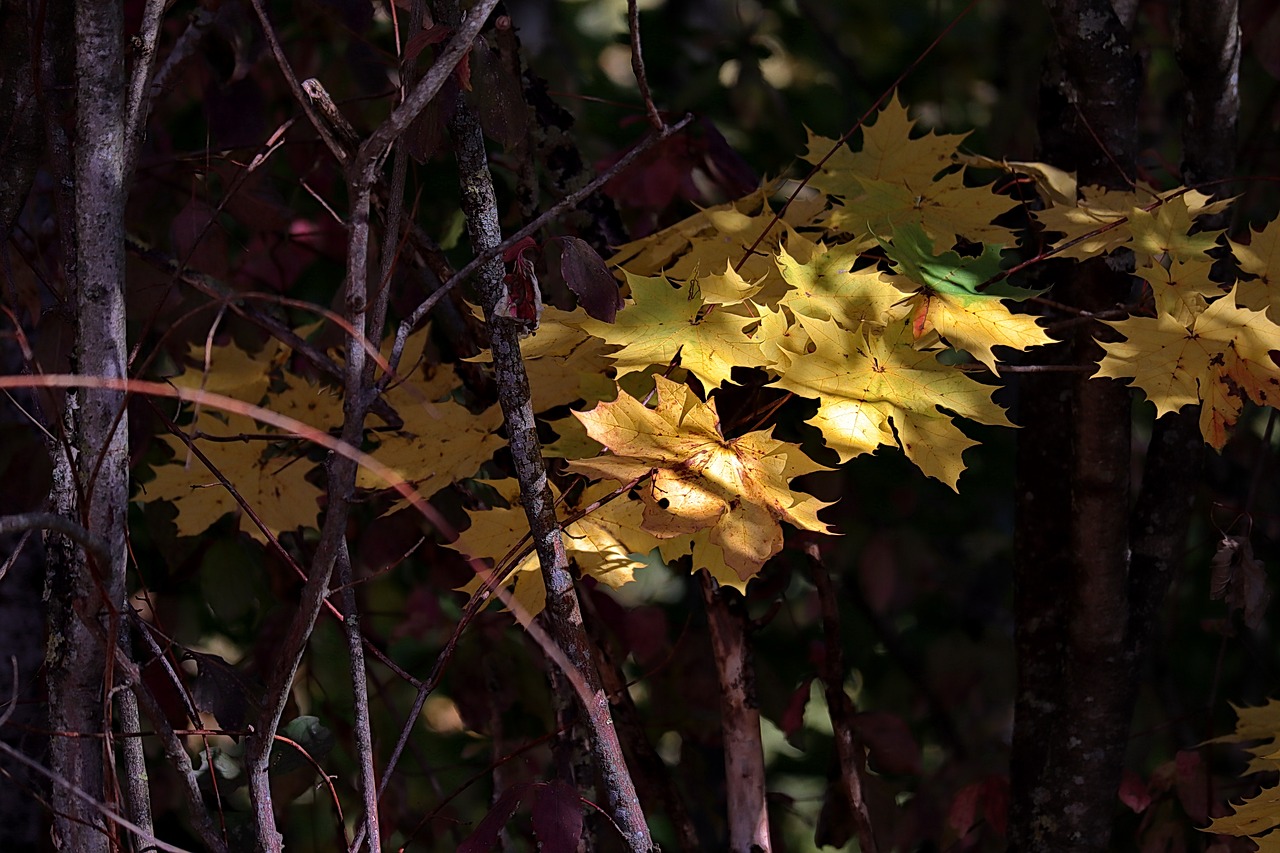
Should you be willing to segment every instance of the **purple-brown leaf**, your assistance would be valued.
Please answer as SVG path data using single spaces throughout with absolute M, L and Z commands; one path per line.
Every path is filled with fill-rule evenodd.
M 589 316 L 603 322 L 612 323 L 623 303 L 617 283 L 604 261 L 588 243 L 576 237 L 566 236 L 559 238 L 562 246 L 561 259 L 561 272 L 566 285 L 578 297 L 579 303 Z
M 582 803 L 575 789 L 563 780 L 554 780 L 538 787 L 532 810 L 532 828 L 538 840 L 539 849 L 546 851 L 575 851 L 578 847 L 583 825 Z

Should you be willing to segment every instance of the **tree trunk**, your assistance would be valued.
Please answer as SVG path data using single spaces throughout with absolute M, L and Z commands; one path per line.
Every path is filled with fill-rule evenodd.
M 124 591 L 129 470 L 124 396 L 119 392 L 88 389 L 75 396 L 64 422 L 70 426 L 65 451 L 55 463 L 55 510 L 83 526 L 106 544 L 109 563 L 96 556 L 87 559 L 79 547 L 58 536 L 50 539 L 47 590 L 50 600 L 47 678 L 52 738 L 50 764 L 56 778 L 87 793 L 97 805 L 73 794 L 66 785 L 54 783 L 51 793 L 55 843 L 79 853 L 110 849 L 110 834 L 100 806 L 115 800 L 108 792 L 104 770 L 113 751 L 111 740 L 94 736 L 107 732 L 109 655 L 114 652 Z M 76 371 L 89 376 L 126 377 L 123 227 L 125 166 L 123 12 L 117 4 L 77 4 L 75 17 L 76 57 L 75 233 L 65 236 L 82 262 L 75 268 Z
M 1011 836 L 1014 849 L 1032 851 L 1106 851 L 1132 708 L 1130 694 L 1136 656 L 1129 632 L 1129 542 L 1130 394 L 1120 381 L 1087 379 L 1102 350 L 1092 339 L 1110 331 L 1099 323 L 1077 324 L 1069 341 L 1067 361 L 1082 368 L 1075 381 L 1044 377 L 1022 385 L 1021 407 L 1029 428 L 1020 434 L 1018 544 L 1015 570 L 1019 683 L 1011 771 L 1013 793 Z M 1077 171 L 1079 184 L 1129 189 L 1136 152 L 1136 117 L 1143 74 L 1129 37 L 1133 9 L 1103 0 L 1046 0 L 1057 43 L 1042 92 L 1040 123 L 1046 161 Z M 1130 288 L 1128 274 L 1101 258 L 1079 264 L 1055 292 L 1058 300 L 1088 313 L 1123 303 Z

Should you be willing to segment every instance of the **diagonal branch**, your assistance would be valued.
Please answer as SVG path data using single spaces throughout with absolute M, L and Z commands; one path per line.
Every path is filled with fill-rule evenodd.
M 528 518 L 547 593 L 546 623 L 556 643 L 587 687 L 590 696 L 581 697 L 595 761 L 603 784 L 610 815 L 619 827 L 630 851 L 650 851 L 653 846 L 609 711 L 608 700 L 597 674 L 583 623 L 535 425 L 528 380 L 518 343 L 522 326 L 495 315 L 495 309 L 504 293 L 504 266 L 496 256 L 481 267 L 478 289 L 491 335 L 494 370 L 523 505 Z M 464 101 L 459 99 L 451 126 L 459 168 L 463 207 L 472 244 L 478 255 L 494 249 L 502 242 L 495 194 L 479 123 Z

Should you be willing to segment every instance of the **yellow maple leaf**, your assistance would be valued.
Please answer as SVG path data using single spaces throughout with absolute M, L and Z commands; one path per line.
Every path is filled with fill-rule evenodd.
M 1195 220 L 1204 210 L 1194 211 L 1190 208 L 1186 194 L 1169 199 L 1152 210 L 1138 208 L 1131 211 L 1127 225 L 1132 237 L 1133 250 L 1140 256 L 1157 257 L 1166 256 L 1174 261 L 1208 260 L 1208 251 L 1214 247 L 1222 231 L 1205 231 L 1190 233 L 1195 224 Z
M 308 459 L 290 454 L 268 454 L 272 445 L 263 440 L 220 441 L 196 438 L 196 444 L 274 534 L 315 525 L 321 490 L 305 478 L 315 466 Z M 180 535 L 199 535 L 228 513 L 240 514 L 240 506 L 217 478 L 177 437 L 171 435 L 160 438 L 174 453 L 174 462 L 154 467 L 155 477 L 137 499 L 142 501 L 171 500 L 177 510 L 176 525 Z M 200 432 L 208 436 L 227 438 L 260 434 L 263 430 L 255 421 L 239 415 L 208 416 L 201 418 Z M 241 518 L 240 527 L 260 543 L 267 539 L 256 525 Z
M 865 247 L 853 242 L 827 249 L 804 264 L 782 249 L 777 256 L 778 267 L 791 289 L 779 304 L 791 310 L 796 316 L 796 321 L 802 328 L 809 319 L 832 320 L 847 330 L 855 329 L 864 323 L 880 326 L 906 315 L 900 306 L 910 294 L 898 289 L 887 276 L 873 266 L 851 271 Z
M 646 565 L 632 556 L 646 554 L 658 544 L 655 538 L 641 529 L 642 505 L 623 496 L 602 505 L 586 516 L 564 526 L 562 535 L 566 550 L 575 560 L 583 573 L 615 589 L 633 581 L 635 571 Z M 528 519 L 518 501 L 518 485 L 514 479 L 486 481 L 511 505 L 468 513 L 472 524 L 448 547 L 470 557 L 495 562 L 511 552 L 529 533 Z M 514 599 L 533 616 L 545 607 L 545 591 L 536 554 L 529 552 L 512 568 L 506 569 L 508 583 L 515 583 Z M 580 507 L 588 506 L 613 490 L 602 483 L 586 489 L 574 504 Z M 460 590 L 470 594 L 480 588 L 486 578 L 477 576 Z
M 798 230 L 812 225 L 827 202 L 820 194 L 799 198 L 788 207 L 779 222 L 774 223 L 774 211 L 768 201 L 775 187 L 766 186 L 753 193 L 735 201 L 703 210 L 668 228 L 617 248 L 609 263 L 642 277 L 664 274 L 672 280 L 685 281 L 735 266 L 745 258 L 746 262 L 739 271 L 742 278 L 755 284 L 773 298 L 780 295 L 781 280 L 770 258 L 785 241 L 793 255 L 807 259 L 812 242 Z M 748 248 L 754 245 L 756 250 L 748 255 Z M 756 245 L 762 233 L 765 237 Z
M 991 400 L 992 388 L 976 382 L 955 368 L 938 362 L 935 354 L 914 349 L 911 330 L 905 323 L 891 325 L 882 330 L 844 330 L 832 322 L 816 321 L 810 329 L 815 350 L 794 361 L 774 384 L 799 395 L 820 400 L 818 413 L 808 422 L 820 428 L 828 445 L 838 453 L 842 462 L 882 446 L 901 446 L 908 457 L 926 474 L 956 489 L 963 466 L 962 451 L 976 444 L 955 426 L 948 411 L 984 424 L 1011 426 L 1003 410 Z
M 1083 187 L 1082 198 L 1073 205 L 1056 205 L 1033 214 L 1046 230 L 1066 235 L 1053 244 L 1060 256 L 1085 260 L 1130 244 L 1139 257 L 1141 265 L 1147 265 L 1152 258 L 1164 255 L 1185 261 L 1203 258 L 1216 243 L 1219 232 L 1188 233 L 1199 217 L 1220 212 L 1226 202 L 1210 202 L 1208 197 L 1197 192 L 1180 189 L 1161 192 L 1141 184 L 1133 191 L 1108 190 L 1095 186 Z
M 1169 314 L 1184 325 L 1189 325 L 1207 308 L 1209 299 L 1221 296 L 1223 292 L 1221 286 L 1209 277 L 1213 264 L 1212 260 L 1206 258 L 1186 261 L 1172 260 L 1167 267 L 1161 264 L 1138 268 L 1136 275 L 1145 280 L 1151 289 L 1157 313 Z
M 744 579 L 726 563 L 726 554 L 723 548 L 711 540 L 711 530 L 703 529 L 690 534 L 685 534 L 669 539 L 660 540 L 658 546 L 659 553 L 665 562 L 672 564 L 687 556 L 691 557 L 691 572 L 695 573 L 703 568 L 722 585 L 732 587 L 745 594 L 750 577 Z
M 206 371 L 206 351 L 205 346 L 194 344 L 189 347 L 188 357 L 197 367 L 188 368 L 181 374 L 170 379 L 171 383 L 179 387 L 198 389 L 233 397 L 256 405 L 266 392 L 270 381 L 270 372 L 287 348 L 273 340 L 258 353 L 250 353 L 233 344 L 213 347 L 209 352 Z
M 1280 393 L 1280 372 L 1269 353 L 1280 349 L 1280 326 L 1270 321 L 1263 312 L 1237 306 L 1235 289 L 1231 293 L 1216 300 L 1188 325 L 1168 314 L 1109 322 L 1127 340 L 1101 343 L 1106 352 L 1095 376 L 1130 379 L 1130 386 L 1140 388 L 1156 406 L 1158 416 L 1201 401 L 1200 428 L 1207 442 L 1216 449 L 1222 449 L 1247 397 L 1260 405 L 1270 405 Z
M 1263 789 L 1260 793 L 1238 805 L 1233 805 L 1234 813 L 1213 819 L 1208 826 L 1201 828 L 1204 832 L 1250 838 L 1263 853 L 1280 850 L 1280 833 L 1273 831 L 1280 827 L 1280 787 L 1272 786 Z M 1208 743 L 1259 741 L 1257 745 L 1245 748 L 1252 757 L 1244 775 L 1263 772 L 1273 773 L 1280 768 L 1280 701 L 1272 699 L 1262 706 L 1251 708 L 1233 706 L 1238 717 L 1235 733 L 1212 739 Z
M 538 330 L 521 340 L 521 349 L 529 382 L 532 402 L 536 413 L 580 400 L 595 402 L 604 388 L 612 389 L 612 382 L 600 382 L 610 363 L 606 345 L 598 338 L 586 332 L 579 326 L 590 318 L 580 309 L 569 312 L 549 306 L 544 309 Z M 491 354 L 486 350 L 466 361 L 491 363 Z
M 1267 224 L 1263 229 L 1251 232 L 1251 241 L 1247 244 L 1228 241 L 1242 271 L 1256 278 L 1239 282 L 1237 296 L 1240 305 L 1255 310 L 1265 310 L 1273 321 L 1280 323 L 1280 274 L 1273 270 L 1280 270 L 1280 218 Z
M 1016 200 L 993 193 L 989 187 L 966 187 L 963 170 L 939 175 L 957 164 L 958 146 L 966 135 L 941 135 L 930 133 L 912 139 L 911 132 L 915 124 L 895 94 L 871 125 L 863 128 L 862 150 L 853 153 L 841 145 L 811 182 L 812 186 L 836 198 L 840 203 L 821 221 L 825 224 L 860 238 L 870 233 L 884 237 L 895 227 L 915 223 L 924 229 L 939 250 L 950 249 L 960 238 L 1011 245 L 1015 240 L 1007 228 L 991 224 L 994 219 L 1016 206 Z M 810 133 L 805 160 L 816 164 L 836 145 L 835 141 Z
M 957 155 L 958 162 L 979 168 L 994 168 L 1014 174 L 1024 175 L 1032 179 L 1041 198 L 1048 204 L 1074 206 L 1077 198 L 1077 184 L 1075 174 L 1045 163 L 1020 161 L 998 160 L 980 155 L 961 153 Z
M 709 541 L 723 549 L 725 562 L 743 582 L 758 573 L 764 562 L 782 548 L 781 520 L 812 531 L 827 532 L 827 526 L 815 516 L 824 503 L 792 492 L 788 484 L 792 478 L 821 469 L 795 446 L 772 438 L 766 432 L 753 432 L 728 441 L 722 435 L 714 402 L 702 403 L 689 388 L 656 375 L 657 406 L 651 410 L 623 391 L 615 403 L 602 403 L 590 412 L 576 414 L 591 436 L 614 454 L 568 463 L 571 470 L 624 483 L 641 476 L 652 475 L 644 490 L 643 530 L 663 540 L 709 528 Z
M 585 331 L 621 349 L 609 355 L 621 375 L 656 365 L 664 368 L 679 352 L 681 366 L 696 376 L 709 389 L 729 379 L 733 366 L 757 366 L 762 360 L 759 344 L 744 334 L 743 329 L 757 322 L 758 318 L 743 316 L 726 307 L 704 313 L 704 304 L 692 284 L 674 285 L 665 277 L 646 278 L 627 274 L 632 296 L 613 324 L 590 319 L 582 320 L 579 325 Z
M 934 331 L 951 345 L 965 350 L 998 375 L 999 370 L 992 346 L 1004 346 L 1021 350 L 1054 342 L 1040 326 L 1035 315 L 1013 314 L 1001 299 L 990 297 L 967 297 L 961 294 L 920 291 L 906 303 L 913 318 L 912 328 L 918 339 Z
M 495 404 L 477 415 L 451 398 L 462 383 L 452 368 L 444 365 L 428 367 L 420 362 L 427 338 L 426 329 L 408 338 L 400 364 L 399 381 L 390 386 L 382 396 L 400 415 L 403 423 L 399 430 L 374 433 L 378 446 L 372 453 L 426 496 L 453 482 L 473 475 L 503 443 L 497 432 L 502 423 L 501 412 Z M 382 488 L 386 484 L 380 477 L 362 468 L 357 474 L 356 485 L 361 488 Z M 396 502 L 387 512 L 395 512 L 407 506 L 407 501 Z M 391 344 L 389 339 L 382 347 L 388 353 Z

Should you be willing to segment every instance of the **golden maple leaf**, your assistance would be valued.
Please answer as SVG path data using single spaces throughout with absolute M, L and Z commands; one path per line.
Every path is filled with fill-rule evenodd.
M 788 484 L 791 479 L 823 468 L 805 457 L 797 446 L 774 439 L 764 432 L 753 432 L 731 440 L 723 438 L 714 402 L 702 403 L 689 388 L 656 375 L 657 407 L 651 410 L 622 390 L 614 403 L 602 403 L 590 412 L 575 413 L 590 434 L 614 455 L 570 462 L 569 469 L 623 483 L 652 474 L 643 492 L 643 530 L 662 540 L 709 529 L 709 541 L 722 549 L 725 563 L 742 582 L 757 574 L 765 562 L 782 548 L 781 520 L 813 531 L 828 532 L 815 513 L 825 505 L 814 498 L 792 492 Z
M 1209 277 L 1214 262 L 1207 258 L 1185 261 L 1172 259 L 1167 267 L 1161 264 L 1138 268 L 1135 274 L 1147 282 L 1151 289 L 1157 314 L 1170 315 L 1185 325 L 1189 325 L 1207 308 L 1209 300 L 1223 295 L 1222 287 Z
M 762 359 L 759 345 L 744 333 L 743 329 L 758 322 L 758 318 L 739 314 L 734 308 L 719 307 L 708 313 L 694 283 L 675 285 L 665 277 L 646 278 L 627 274 L 627 279 L 633 296 L 612 324 L 590 319 L 580 320 L 579 325 L 585 331 L 621 349 L 609 355 L 621 375 L 656 365 L 664 368 L 679 352 L 681 365 L 711 389 L 729 379 L 733 367 L 759 365 Z
M 305 477 L 315 464 L 292 453 L 267 453 L 275 445 L 260 439 L 220 441 L 197 437 L 193 440 L 208 459 L 222 473 L 273 534 L 315 525 L 322 490 Z M 174 522 L 180 535 L 200 535 L 227 513 L 240 513 L 240 506 L 212 472 L 174 435 L 159 438 L 174 453 L 174 462 L 154 467 L 155 477 L 138 497 L 141 501 L 172 500 L 178 512 Z M 209 412 L 200 417 L 200 433 L 215 439 L 262 434 L 262 428 L 250 418 L 232 414 L 215 416 Z M 259 542 L 267 542 L 264 533 L 254 524 L 242 519 L 239 527 Z
M 819 193 L 800 198 L 791 204 L 777 223 L 769 200 L 774 188 L 766 185 L 754 193 L 732 202 L 705 209 L 668 228 L 617 248 L 609 263 L 637 275 L 652 276 L 663 274 L 674 280 L 685 281 L 707 274 L 716 274 L 747 259 L 739 273 L 744 279 L 757 284 L 772 296 L 782 282 L 770 258 L 784 241 L 793 255 L 807 260 L 814 244 L 798 230 L 812 225 L 827 203 Z M 748 255 L 748 248 L 755 245 L 755 251 Z
M 1130 380 L 1130 386 L 1139 388 L 1157 406 L 1157 417 L 1197 402 L 1203 403 L 1200 418 L 1201 433 L 1212 447 L 1221 449 L 1247 398 L 1260 405 L 1271 405 L 1280 395 L 1280 370 L 1269 354 L 1280 349 L 1280 327 L 1267 318 L 1266 313 L 1237 306 L 1235 290 L 1213 302 L 1189 324 L 1163 313 L 1153 318 L 1140 317 L 1107 323 L 1127 337 L 1125 341 L 1101 343 L 1106 352 L 1095 376 Z
M 864 328 L 850 332 L 831 322 L 815 321 L 810 330 L 815 351 L 796 359 L 774 384 L 801 396 L 819 399 L 819 412 L 808 422 L 820 428 L 828 445 L 838 453 L 842 462 L 883 445 L 900 447 L 924 473 L 956 489 L 963 466 L 962 452 L 977 443 L 965 436 L 953 422 L 949 411 L 983 424 L 1011 426 L 1003 410 L 991 400 L 992 388 L 976 382 L 954 367 L 941 364 L 933 353 L 917 351 L 912 345 L 912 332 L 905 322 L 891 325 L 882 330 Z
M 1255 278 L 1239 281 L 1237 296 L 1240 305 L 1255 310 L 1265 310 L 1273 321 L 1280 323 L 1280 273 L 1274 272 L 1280 269 L 1280 218 L 1271 222 L 1261 230 L 1251 232 L 1251 239 L 1248 245 L 1229 240 L 1233 252 L 1240 265 L 1241 270 Z
M 1085 260 L 1130 244 L 1139 257 L 1141 265 L 1149 264 L 1151 258 L 1165 255 L 1176 260 L 1189 261 L 1203 258 L 1216 243 L 1219 232 L 1188 233 L 1199 217 L 1214 214 L 1224 209 L 1227 202 L 1211 202 L 1208 196 L 1192 190 L 1177 189 L 1161 192 L 1140 184 L 1134 191 L 1107 190 L 1096 186 L 1086 186 L 1081 191 L 1082 198 L 1073 205 L 1056 205 L 1034 213 L 1035 218 L 1049 231 L 1066 235 L 1053 244 L 1059 256 Z
M 299 454 L 303 446 L 297 442 L 282 444 L 262 438 L 265 428 L 245 416 L 197 408 L 191 424 L 185 428 L 205 455 L 250 506 L 273 534 L 315 525 L 321 490 L 306 478 L 315 464 Z M 174 522 L 180 535 L 198 536 L 228 513 L 240 514 L 240 506 L 215 475 L 175 435 L 160 436 L 160 441 L 173 452 L 173 461 L 153 467 L 154 478 L 135 499 L 146 502 L 165 499 L 174 503 L 177 513 Z M 188 353 L 196 365 L 169 380 L 175 385 L 227 395 L 255 405 L 261 402 L 269 387 L 272 371 L 281 363 L 289 348 L 271 341 L 259 353 L 250 353 L 232 344 L 206 349 L 194 344 Z M 301 385 L 285 387 L 282 412 L 321 429 L 333 424 L 322 414 L 330 397 L 322 391 L 304 390 Z M 239 526 L 260 543 L 267 540 L 260 528 L 242 519 Z M 340 419 L 340 405 L 333 408 Z
M 646 566 L 632 554 L 645 555 L 659 543 L 655 538 L 641 529 L 642 509 L 640 504 L 623 496 L 602 505 L 589 514 L 564 526 L 561 532 L 566 550 L 575 560 L 583 573 L 615 589 L 633 581 L 635 571 Z M 484 482 L 496 490 L 510 506 L 470 512 L 471 525 L 448 547 L 471 557 L 496 563 L 513 550 L 530 533 L 527 518 L 518 500 L 519 488 L 514 479 Z M 508 577 L 504 583 L 515 583 L 514 598 L 530 615 L 536 615 L 545 607 L 545 590 L 536 554 L 530 551 L 513 567 L 503 568 Z M 588 506 L 613 491 L 604 484 L 597 484 L 583 491 L 573 505 Z M 486 579 L 478 576 L 460 590 L 473 594 Z
M 966 135 L 939 135 L 931 133 L 912 139 L 911 132 L 915 124 L 895 94 L 871 125 L 863 128 L 862 150 L 854 152 L 841 145 L 809 184 L 839 201 L 821 222 L 863 240 L 866 235 L 886 236 L 894 227 L 917 223 L 934 241 L 937 250 L 950 249 L 961 238 L 1009 245 L 1015 242 L 1010 231 L 991 222 L 1018 204 L 1014 199 L 993 193 L 989 186 L 967 187 L 962 170 L 938 174 L 957 165 L 958 147 Z M 816 164 L 836 145 L 835 141 L 810 133 L 804 160 Z
M 797 323 L 803 328 L 808 319 L 832 320 L 845 329 L 853 330 L 865 323 L 880 326 L 904 316 L 905 310 L 895 310 L 910 294 L 895 287 L 887 275 L 872 266 L 852 271 L 864 248 L 854 242 L 829 248 L 804 264 L 781 249 L 777 258 L 778 267 L 791 289 L 779 303 L 795 314 Z
M 548 305 L 543 312 L 538 330 L 521 340 L 521 350 L 529 383 L 534 412 L 541 412 L 580 400 L 595 402 L 601 393 L 611 393 L 613 384 L 602 377 L 610 362 L 604 342 L 580 329 L 580 323 L 590 318 L 580 309 L 569 312 Z M 464 360 L 491 364 L 491 353 L 486 349 L 478 355 Z
M 1270 786 L 1238 805 L 1233 805 L 1233 814 L 1215 818 L 1200 830 L 1209 833 L 1248 838 L 1256 843 L 1260 853 L 1274 853 L 1280 849 L 1280 834 L 1275 831 L 1280 825 L 1280 787 Z M 1236 743 L 1254 741 L 1259 743 L 1244 748 L 1252 757 L 1243 775 L 1258 773 L 1274 773 L 1280 769 L 1280 701 L 1270 698 L 1265 705 L 1257 707 L 1240 707 L 1233 705 L 1238 717 L 1235 733 L 1211 739 L 1208 743 Z

